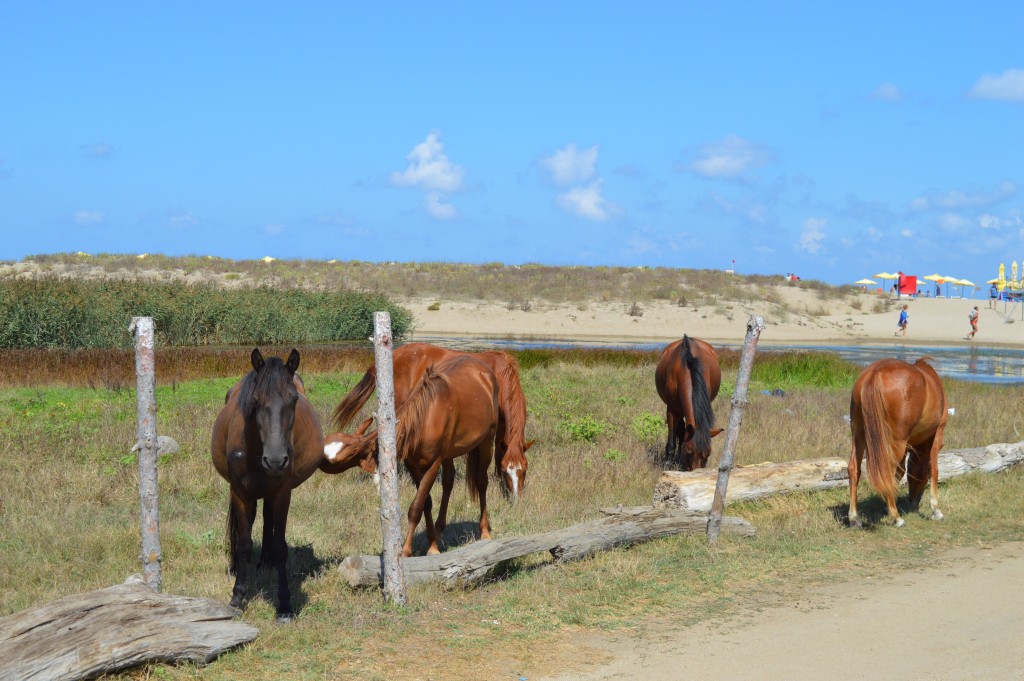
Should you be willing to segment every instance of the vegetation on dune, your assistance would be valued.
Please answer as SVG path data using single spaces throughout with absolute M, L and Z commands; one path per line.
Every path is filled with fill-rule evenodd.
M 294 491 L 287 529 L 298 621 L 285 627 L 274 624 L 274 570 L 256 571 L 254 596 L 242 616 L 262 630 L 255 643 L 202 668 L 155 665 L 139 672 L 139 678 L 325 678 L 407 679 L 443 676 L 449 679 L 532 677 L 580 665 L 580 630 L 639 627 L 660 616 L 680 625 L 745 606 L 747 595 L 786 597 L 816 581 L 886 573 L 929 563 L 944 548 L 1024 538 L 1024 469 L 997 475 L 978 474 L 952 480 L 939 488 L 946 520 L 937 523 L 912 513 L 901 530 L 878 524 L 868 533 L 844 526 L 846 488 L 730 505 L 726 512 L 749 519 L 759 530 L 754 540 L 725 536 L 713 551 L 700 536 L 663 539 L 548 570 L 545 555 L 508 562 L 494 581 L 465 591 L 422 584 L 411 589 L 409 608 L 392 609 L 373 591 L 351 592 L 332 567 L 347 555 L 379 552 L 378 490 L 359 470 L 331 477 L 319 473 Z M 0 389 L 0 465 L 5 491 L 0 503 L 0 614 L 116 582 L 138 569 L 138 498 L 135 457 L 130 451 L 136 429 L 134 377 L 106 385 L 85 379 L 120 363 L 103 356 L 130 358 L 130 352 L 3 352 Z M 654 483 L 664 467 L 664 407 L 652 387 L 656 354 L 600 351 L 520 353 L 522 383 L 528 401 L 529 475 L 521 502 L 505 501 L 492 480 L 489 509 L 496 537 L 518 536 L 593 519 L 601 506 L 649 504 Z M 201 349 L 158 350 L 157 429 L 179 441 L 181 452 L 160 459 L 161 526 L 165 591 L 227 600 L 232 586 L 223 549 L 228 490 L 208 460 L 210 429 L 228 387 L 246 370 L 248 351 Z M 738 464 L 849 455 L 848 400 L 855 368 L 808 353 L 763 353 L 758 356 L 737 450 Z M 955 411 L 946 433 L 946 449 L 1019 440 L 1020 387 L 944 382 Z M 323 420 L 373 360 L 368 348 L 300 347 L 307 393 Z M 473 541 L 478 511 L 460 481 L 455 488 L 444 538 L 447 548 Z M 870 518 L 882 518 L 885 506 L 867 485 L 861 492 L 861 511 Z M 61 363 L 75 366 L 76 386 L 40 380 Z M 714 403 L 720 426 L 729 421 L 728 388 Z M 400 486 L 402 508 L 410 502 L 414 487 L 403 477 Z M 761 394 L 760 387 L 785 387 L 783 397 Z M 725 375 L 735 375 L 735 360 L 724 353 Z M 718 437 L 709 467 L 717 466 L 723 437 Z M 422 530 L 414 548 L 426 550 Z M 170 353 L 177 364 L 158 364 Z M 161 368 L 176 366 L 176 379 Z
M 857 292 L 853 286 L 834 286 L 815 280 L 784 282 L 780 274 L 739 275 L 721 270 L 658 267 L 586 266 L 486 263 L 332 261 L 287 259 L 269 260 L 234 260 L 204 256 L 167 257 L 162 255 L 136 256 L 124 254 L 63 254 L 35 255 L 25 259 L 45 272 L 82 277 L 146 277 L 185 278 L 225 286 L 280 286 L 320 290 L 351 289 L 378 293 L 390 297 L 430 297 L 443 300 L 488 300 L 508 303 L 511 309 L 529 309 L 531 301 L 543 300 L 555 303 L 585 303 L 605 301 L 669 301 L 683 306 L 713 303 L 720 300 L 781 302 L 772 288 L 781 284 L 815 292 L 823 300 L 841 299 Z
M 382 296 L 348 291 L 317 291 L 266 286 L 232 289 L 208 285 L 123 279 L 89 280 L 51 277 L 35 279 L 0 278 L 0 348 L 58 348 L 62 349 L 125 348 L 133 344 L 128 329 L 132 316 L 153 316 L 159 345 L 180 346 L 295 343 L 312 343 L 366 338 L 373 333 L 373 312 L 380 310 L 390 311 L 394 336 L 401 338 L 411 329 L 412 314 Z

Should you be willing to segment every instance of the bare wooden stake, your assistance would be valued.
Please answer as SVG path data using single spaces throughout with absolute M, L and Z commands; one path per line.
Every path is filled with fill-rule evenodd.
M 405 576 L 401 564 L 402 539 L 401 534 L 401 515 L 398 492 L 396 425 L 392 350 L 393 344 L 390 315 L 387 311 L 377 311 L 374 317 L 374 334 L 373 339 L 376 369 L 376 393 L 379 401 L 376 416 L 378 435 L 378 469 L 380 476 L 380 509 L 383 539 L 383 552 L 384 592 L 387 599 L 398 605 L 404 606 L 406 602 Z
M 754 358 L 759 337 L 765 326 L 763 318 L 759 316 L 751 316 L 748 321 L 746 335 L 742 351 L 736 386 L 731 402 L 732 408 L 726 434 L 726 439 L 719 467 L 714 497 L 707 529 L 708 542 L 712 545 L 716 545 L 720 532 L 725 498 L 730 472 L 734 465 L 735 448 L 747 400 L 748 386 Z
M 145 583 L 155 591 L 160 592 L 162 578 L 161 565 L 162 559 L 159 530 L 157 463 L 157 452 L 158 448 L 155 419 L 155 376 L 154 325 L 152 317 L 134 317 L 129 330 L 135 334 L 137 387 L 137 439 L 133 448 L 138 454 L 141 529 L 141 559 Z

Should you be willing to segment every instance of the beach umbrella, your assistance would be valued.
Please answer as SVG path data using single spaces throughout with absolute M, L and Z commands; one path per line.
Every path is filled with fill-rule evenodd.
M 1011 288 L 1017 289 L 1020 285 L 1018 281 L 1018 266 L 1016 261 L 1011 262 L 1011 280 L 1010 282 Z
M 855 284 L 860 285 L 866 286 L 870 285 L 874 285 L 878 283 L 871 279 L 863 278 L 863 279 L 856 281 Z
M 892 274 L 887 272 L 883 272 L 878 274 L 872 275 L 876 278 L 885 279 L 883 280 L 892 279 L 897 279 L 899 276 L 899 274 Z
M 944 276 L 943 279 L 945 281 L 947 293 L 947 298 L 949 293 L 949 283 L 958 283 L 959 279 L 955 277 L 949 276 Z
M 938 284 L 942 283 L 945 279 L 942 275 L 936 274 L 932 274 L 924 277 L 922 279 L 934 282 Z
M 998 288 L 1001 292 L 1006 288 L 1005 271 L 1005 265 L 1001 263 L 999 266 L 998 283 Z

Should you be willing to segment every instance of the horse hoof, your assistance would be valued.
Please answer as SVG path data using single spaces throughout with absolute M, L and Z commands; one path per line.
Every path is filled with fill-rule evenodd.
M 289 624 L 295 621 L 295 617 L 294 613 L 290 612 L 279 612 L 276 616 L 276 622 L 279 624 Z
M 944 519 L 944 514 L 940 511 L 938 509 L 934 509 L 932 513 L 931 518 L 933 520 L 940 520 Z
M 243 608 L 244 602 L 244 596 L 236 595 L 232 597 L 230 603 L 230 607 L 240 610 L 244 609 Z
M 427 555 L 438 555 L 441 553 L 439 549 L 435 546 L 430 546 L 427 551 Z
M 852 519 L 849 524 L 851 528 L 859 529 L 863 529 L 863 524 L 861 520 L 857 519 Z
M 905 520 L 901 517 L 897 518 L 894 524 L 895 527 L 900 528 L 905 526 Z

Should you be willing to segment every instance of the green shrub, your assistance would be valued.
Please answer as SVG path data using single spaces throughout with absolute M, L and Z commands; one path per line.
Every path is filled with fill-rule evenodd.
M 608 426 L 590 414 L 584 414 L 584 415 L 572 418 L 567 418 L 563 420 L 562 427 L 567 433 L 569 437 L 572 441 L 578 441 L 593 442 L 607 430 Z
M 646 441 L 655 440 L 661 437 L 666 430 L 667 424 L 662 416 L 650 413 L 643 413 L 634 418 L 630 425 L 630 429 L 639 440 Z

